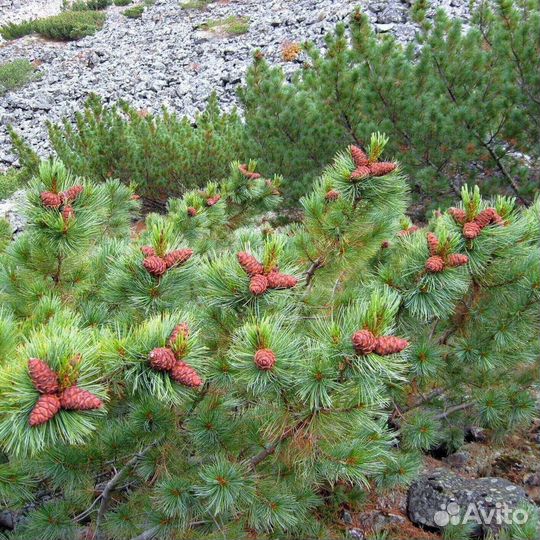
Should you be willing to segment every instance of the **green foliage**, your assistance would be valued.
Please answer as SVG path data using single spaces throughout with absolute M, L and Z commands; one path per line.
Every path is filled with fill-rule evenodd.
M 29 34 L 35 33 L 45 38 L 62 41 L 67 41 L 76 40 L 89 35 L 92 35 L 102 27 L 105 21 L 105 14 L 90 10 L 82 11 L 66 11 L 56 15 L 44 18 L 15 24 L 14 22 L 0 27 L 0 33 L 4 39 L 11 40 L 16 39 Z
M 212 19 L 203 23 L 198 27 L 204 30 L 209 30 L 217 32 L 223 32 L 234 35 L 240 35 L 249 32 L 249 17 L 234 16 L 230 16 L 223 19 Z
M 352 15 L 349 32 L 340 24 L 327 38 L 327 49 L 323 53 L 310 44 L 306 47 L 309 59 L 288 85 L 282 68 L 270 66 L 258 51 L 240 94 L 245 113 L 251 155 L 259 156 L 263 172 L 279 171 L 285 177 L 289 194 L 300 196 L 339 148 L 349 143 L 366 144 L 372 131 L 382 130 L 390 135 L 389 156 L 399 156 L 404 171 L 414 179 L 414 198 L 427 209 L 448 204 L 467 180 L 474 179 L 489 194 L 504 192 L 526 199 L 530 197 L 537 183 L 534 173 L 522 164 L 519 151 L 538 157 L 540 66 L 536 36 L 540 33 L 540 11 L 537 3 L 530 0 L 498 1 L 492 9 L 491 3 L 483 2 L 471 28 L 466 31 L 459 20 L 451 20 L 442 12 L 437 13 L 433 27 L 425 26 L 409 46 L 404 47 L 388 35 L 379 36 L 371 29 L 367 17 L 359 12 Z M 427 3 L 419 1 L 414 9 L 422 11 Z
M 145 7 L 141 4 L 142 5 L 137 5 L 127 9 L 123 11 L 123 15 L 129 18 L 140 18 L 142 15 L 144 11 Z
M 133 0 L 114 0 L 114 5 L 119 6 L 126 6 L 132 3 Z
M 75 11 L 81 11 L 94 10 L 96 11 L 105 9 L 112 4 L 112 0 L 75 0 L 70 3 L 65 4 L 64 9 Z
M 458 208 L 433 214 L 423 228 L 413 228 L 404 214 L 410 193 L 402 167 L 386 161 L 388 138 L 375 132 L 364 156 L 360 148 L 343 147 L 301 200 L 305 215 L 299 222 L 275 229 L 267 212 L 281 205 L 281 177 L 262 178 L 255 162 L 233 162 L 223 180 L 210 180 L 169 201 L 166 215 L 150 214 L 134 232 L 129 221 L 138 206 L 131 187 L 110 179 L 103 184 L 75 178 L 60 161 L 43 162 L 28 189 L 29 230 L 12 242 L 1 259 L 0 372 L 0 443 L 10 461 L 0 470 L 0 494 L 11 508 L 35 494 L 38 480 L 52 488 L 56 504 L 40 502 L 13 534 L 20 537 L 73 538 L 91 530 L 99 540 L 143 538 L 328 538 L 336 509 L 411 482 L 421 466 L 423 453 L 438 445 L 457 446 L 467 425 L 481 425 L 498 437 L 531 421 L 539 369 L 540 271 L 537 248 L 540 237 L 539 201 L 529 208 L 519 208 L 511 197 L 482 198 L 477 188 L 463 188 Z M 104 407 L 90 410 L 63 410 L 36 428 L 27 423 L 39 394 L 29 377 L 28 358 L 41 358 L 63 377 L 77 377 L 79 384 L 102 398 Z M 66 214 L 66 194 L 56 208 L 46 202 L 78 184 L 83 187 Z M 489 218 L 474 238 L 466 238 L 459 216 L 476 224 L 489 208 Z M 537 526 L 533 519 L 515 533 L 528 538 Z M 434 270 L 425 263 L 431 257 L 440 257 L 444 267 Z M 1 482 L 9 470 L 16 480 L 9 489 Z M 459 265 L 450 264 L 457 253 Z
M 181 3 L 180 6 L 183 9 L 204 9 L 210 4 L 214 2 L 216 0 L 191 0 L 193 1 L 189 1 Z
M 32 63 L 26 59 L 18 59 L 0 65 L 0 95 L 23 86 L 35 78 L 35 69 Z
M 98 96 L 90 96 L 83 112 L 77 114 L 75 127 L 67 117 L 61 124 L 49 124 L 50 140 L 56 154 L 76 174 L 100 181 L 110 178 L 118 178 L 124 182 L 136 184 L 142 195 L 155 202 L 163 204 L 167 197 L 180 194 L 187 190 L 202 185 L 212 178 L 218 179 L 227 175 L 230 161 L 243 158 L 245 141 L 242 123 L 236 112 L 225 114 L 220 111 L 215 94 L 210 99 L 206 110 L 198 115 L 194 122 L 186 117 L 180 118 L 164 109 L 159 116 L 136 110 L 126 103 L 120 103 L 107 108 Z M 36 154 L 12 128 L 11 137 L 27 175 L 36 174 L 39 161 Z
M 19 170 L 12 168 L 0 174 L 0 200 L 7 198 L 20 188 L 22 184 L 22 179 Z

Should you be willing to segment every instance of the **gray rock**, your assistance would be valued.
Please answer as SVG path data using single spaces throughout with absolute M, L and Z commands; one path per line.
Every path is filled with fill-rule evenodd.
M 0 201 L 0 219 L 5 219 L 10 223 L 12 230 L 15 235 L 23 231 L 26 225 L 26 219 L 22 214 L 22 208 L 26 200 L 26 195 L 25 191 L 21 190 L 16 192 L 6 199 Z
M 486 533 L 490 530 L 496 533 L 502 526 L 500 517 L 506 508 L 511 512 L 522 502 L 527 500 L 527 495 L 522 488 L 504 479 L 498 478 L 481 478 L 475 479 L 463 478 L 445 469 L 436 469 L 424 474 L 411 485 L 408 494 L 408 515 L 412 522 L 419 525 L 435 528 L 440 528 L 446 526 L 452 518 L 460 523 L 466 518 L 471 522 L 476 524 L 476 533 Z

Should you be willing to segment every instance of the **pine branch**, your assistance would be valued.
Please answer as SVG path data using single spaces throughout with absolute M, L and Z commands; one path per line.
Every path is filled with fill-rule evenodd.
M 434 419 L 439 420 L 446 418 L 452 414 L 456 412 L 457 412 L 468 409 L 474 406 L 474 402 L 468 402 L 453 406 L 449 408 L 445 411 L 434 416 Z
M 101 503 L 99 509 L 93 538 L 100 540 L 103 538 L 99 530 L 101 524 L 108 509 L 108 508 L 112 494 L 116 487 L 129 472 L 152 448 L 158 444 L 157 439 L 140 452 L 134 455 L 109 481 L 106 485 L 101 495 Z
M 323 266 L 323 263 L 321 258 L 319 256 L 319 258 L 312 262 L 311 266 L 310 267 L 305 274 L 306 276 L 305 286 L 308 287 L 310 284 L 313 278 L 316 271 Z

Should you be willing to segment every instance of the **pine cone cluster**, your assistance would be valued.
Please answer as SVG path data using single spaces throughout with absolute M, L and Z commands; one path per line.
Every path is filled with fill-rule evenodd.
M 178 336 L 183 335 L 186 342 L 189 337 L 189 326 L 185 323 L 179 323 L 173 330 L 168 340 L 168 347 L 162 347 L 154 348 L 150 353 L 148 357 L 149 363 L 153 370 L 167 372 L 174 381 L 191 388 L 195 388 L 200 387 L 203 383 L 201 378 L 195 369 L 182 360 L 186 352 L 186 347 L 177 347 Z
M 63 206 L 61 212 L 64 222 L 75 218 L 75 212 L 70 203 L 77 199 L 84 190 L 83 185 L 76 185 L 60 193 L 48 191 L 41 192 L 40 197 L 43 206 L 47 208 L 59 210 Z
M 500 226 L 504 226 L 504 221 L 494 208 L 490 207 L 479 212 L 472 221 L 467 221 L 467 216 L 465 210 L 457 208 L 450 208 L 448 212 L 458 224 L 463 225 L 462 233 L 465 238 L 470 240 L 479 236 L 483 228 L 491 224 L 495 224 Z
M 198 212 L 196 208 L 194 207 L 188 207 L 187 210 L 187 214 L 189 217 L 193 217 L 197 216 Z
M 468 263 L 468 259 L 467 255 L 461 254 L 447 254 L 441 248 L 439 240 L 435 234 L 429 231 L 426 236 L 429 251 L 430 255 L 425 264 L 425 270 L 430 273 L 437 273 L 441 272 L 448 267 L 457 267 L 462 266 Z
M 275 353 L 270 349 L 266 348 L 262 348 L 257 350 L 255 354 L 253 359 L 258 368 L 262 370 L 271 370 L 274 366 L 276 362 L 276 358 Z
M 270 289 L 286 289 L 295 287 L 298 282 L 297 278 L 291 275 L 282 273 L 276 268 L 266 272 L 263 266 L 255 257 L 248 253 L 240 251 L 237 255 L 237 259 L 240 265 L 251 279 L 249 287 L 251 293 L 256 296 L 260 296 Z
M 396 169 L 397 165 L 391 162 L 372 162 L 363 150 L 356 146 L 352 145 L 349 148 L 356 168 L 350 175 L 350 180 L 360 180 L 370 176 L 380 177 L 388 174 Z
M 158 256 L 154 248 L 150 246 L 142 246 L 141 251 L 144 256 L 143 265 L 148 272 L 154 276 L 158 277 L 163 275 L 169 269 L 183 264 L 191 258 L 193 254 L 193 250 L 189 249 L 180 249 L 169 252 L 162 257 Z
M 29 421 L 30 426 L 34 427 L 45 423 L 52 419 L 61 409 L 68 410 L 88 410 L 101 408 L 103 404 L 99 398 L 90 392 L 77 386 L 76 383 L 62 389 L 60 385 L 58 375 L 42 360 L 35 358 L 31 358 L 28 363 L 28 370 L 30 378 L 36 390 L 41 394 L 30 414 Z
M 373 352 L 381 356 L 384 356 L 399 353 L 409 346 L 409 342 L 405 339 L 394 336 L 382 336 L 376 337 L 370 330 L 364 329 L 354 333 L 352 337 L 352 342 L 356 353 L 360 355 L 366 355 Z
M 258 173 L 249 171 L 247 165 L 248 164 L 239 164 L 238 168 L 242 174 L 242 175 L 251 180 L 253 180 L 261 178 L 261 175 Z

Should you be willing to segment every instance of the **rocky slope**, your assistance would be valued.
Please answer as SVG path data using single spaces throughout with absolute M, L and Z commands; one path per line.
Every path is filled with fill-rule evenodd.
M 215 88 L 225 109 L 231 108 L 236 103 L 235 90 L 242 81 L 254 50 L 260 48 L 271 61 L 282 62 L 282 50 L 285 43 L 313 40 L 322 46 L 324 35 L 339 21 L 345 21 L 358 0 L 221 0 L 210 3 L 205 10 L 182 9 L 178 0 L 158 0 L 155 5 L 147 7 L 141 19 L 129 19 L 122 15 L 124 8 L 112 7 L 108 9 L 108 19 L 103 29 L 95 35 L 68 44 L 45 41 L 36 37 L 27 37 L 11 42 L 0 43 L 0 64 L 15 58 L 28 58 L 38 66 L 41 77 L 24 88 L 0 97 L 0 167 L 14 164 L 17 160 L 10 147 L 6 126 L 11 123 L 42 153 L 48 152 L 44 120 L 56 120 L 77 110 L 90 92 L 98 92 L 108 101 L 125 98 L 141 109 L 155 110 L 164 105 L 189 116 L 203 107 L 207 96 Z M 392 32 L 402 42 L 414 36 L 415 26 L 410 20 L 410 0 L 371 1 L 362 4 L 378 32 Z M 43 16 L 59 9 L 58 0 L 46 1 L 0 0 L 0 20 Z M 230 16 L 249 17 L 249 29 L 246 34 L 234 36 L 223 32 L 207 32 L 199 28 L 205 21 L 223 19 Z M 433 12 L 438 7 L 443 7 L 456 18 L 468 19 L 468 0 L 432 0 Z M 296 69 L 302 61 L 285 64 L 290 72 Z

